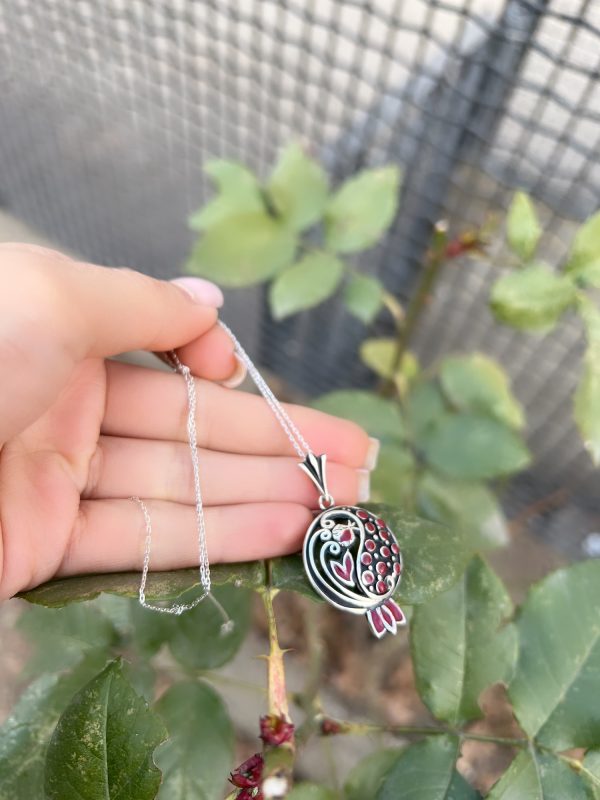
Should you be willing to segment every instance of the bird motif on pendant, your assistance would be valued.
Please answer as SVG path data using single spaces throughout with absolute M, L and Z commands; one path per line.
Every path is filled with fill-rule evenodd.
M 333 606 L 353 614 L 364 614 L 374 635 L 379 639 L 387 633 L 395 634 L 399 626 L 406 625 L 405 615 L 392 597 L 399 585 L 402 574 L 402 558 L 397 540 L 385 521 L 365 509 L 349 506 L 334 506 L 319 514 L 311 524 L 304 539 L 303 556 L 306 573 L 314 589 Z

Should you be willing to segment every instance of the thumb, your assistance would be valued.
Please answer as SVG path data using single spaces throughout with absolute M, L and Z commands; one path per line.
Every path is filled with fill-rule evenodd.
M 0 244 L 0 274 L 8 280 L 3 296 L 12 309 L 27 308 L 48 325 L 48 331 L 58 334 L 62 345 L 75 356 L 110 356 L 130 350 L 139 349 L 163 351 L 177 347 L 198 338 L 216 323 L 217 309 L 224 302 L 221 290 L 214 284 L 199 278 L 182 278 L 171 282 L 157 279 L 127 268 L 106 267 L 76 261 L 59 252 L 38 246 L 18 243 Z
M 217 323 L 218 309 L 223 303 L 222 291 L 214 284 L 199 278 L 182 278 L 171 282 L 156 279 L 130 269 L 101 267 L 85 263 L 82 269 L 74 269 L 67 295 L 77 303 L 82 312 L 83 339 L 87 355 L 104 357 L 135 349 L 163 351 L 179 347 L 200 337 Z

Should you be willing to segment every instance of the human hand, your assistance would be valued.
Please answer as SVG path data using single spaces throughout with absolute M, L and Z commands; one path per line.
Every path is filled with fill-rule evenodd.
M 182 376 L 105 359 L 132 349 L 163 351 L 174 349 L 197 377 L 197 431 L 209 561 L 229 562 L 270 557 L 298 550 L 315 504 L 315 490 L 299 469 L 289 442 L 263 398 L 215 384 L 240 374 L 230 338 L 216 323 L 221 297 L 217 287 L 199 279 L 187 284 L 196 287 L 196 299 L 174 283 L 156 280 L 137 272 L 79 263 L 57 252 L 27 245 L 0 244 L 0 599 L 60 575 L 141 569 L 145 532 L 141 510 L 127 498 L 140 495 L 149 505 L 154 531 L 152 569 L 173 569 L 197 564 L 193 478 L 186 431 L 187 399 Z M 286 408 L 316 453 L 327 452 L 329 488 L 339 503 L 361 502 L 368 498 L 368 467 L 373 467 L 373 443 L 357 425 L 310 409 L 292 406 Z

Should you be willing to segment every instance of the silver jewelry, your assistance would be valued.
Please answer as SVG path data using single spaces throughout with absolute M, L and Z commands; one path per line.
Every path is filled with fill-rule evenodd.
M 315 591 L 336 608 L 355 614 L 364 614 L 374 635 L 379 639 L 388 632 L 395 634 L 399 626 L 406 625 L 405 615 L 392 598 L 401 580 L 402 559 L 396 537 L 384 521 L 364 508 L 336 504 L 327 487 L 325 454 L 316 456 L 228 326 L 220 321 L 222 327 L 232 339 L 237 357 L 244 363 L 250 376 L 272 411 L 301 460 L 299 466 L 318 488 L 320 512 L 308 528 L 303 544 L 303 558 L 306 574 Z M 205 597 L 210 598 L 227 620 L 222 627 L 230 631 L 232 624 L 224 610 L 211 593 L 210 572 L 206 548 L 206 533 L 200 486 L 195 415 L 196 411 L 196 384 L 188 367 L 181 363 L 175 352 L 171 351 L 168 355 L 171 367 L 185 378 L 188 398 L 188 434 L 194 479 L 198 541 L 200 581 L 204 592 L 191 603 L 167 607 L 151 605 L 146 602 L 145 589 L 150 559 L 152 529 L 147 507 L 139 497 L 130 498 L 141 506 L 146 526 L 145 552 L 139 598 L 141 604 L 158 612 L 179 614 L 198 605 Z

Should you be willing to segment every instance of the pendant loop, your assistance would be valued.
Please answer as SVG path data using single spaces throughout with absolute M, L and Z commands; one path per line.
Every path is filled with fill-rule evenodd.
M 334 499 L 328 490 L 326 476 L 326 454 L 322 454 L 317 456 L 311 452 L 308 452 L 303 462 L 299 462 L 298 466 L 300 467 L 316 486 L 320 494 L 319 501 L 319 505 L 322 510 L 332 507 L 335 503 Z

